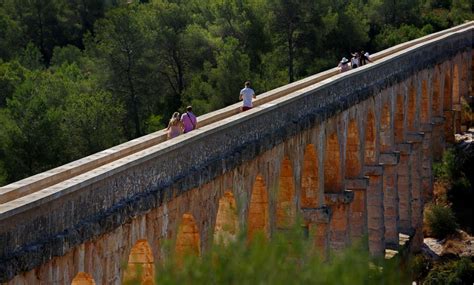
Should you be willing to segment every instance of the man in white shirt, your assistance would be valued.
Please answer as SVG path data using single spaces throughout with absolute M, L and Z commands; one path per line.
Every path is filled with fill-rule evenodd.
M 243 106 L 241 107 L 241 111 L 245 111 L 251 109 L 253 105 L 252 104 L 252 99 L 257 97 L 256 96 L 254 91 L 251 87 L 250 89 L 250 83 L 251 82 L 247 81 L 245 83 L 245 88 L 244 88 L 240 91 L 239 100 L 243 100 Z

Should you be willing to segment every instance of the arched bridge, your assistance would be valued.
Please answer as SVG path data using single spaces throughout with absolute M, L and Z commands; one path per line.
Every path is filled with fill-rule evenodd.
M 71 163 L 0 188 L 0 284 L 120 284 L 134 274 L 133 268 L 139 264 L 145 268 L 145 278 L 152 279 L 154 261 L 165 258 L 160 247 L 166 239 L 175 240 L 177 254 L 190 250 L 198 254 L 208 248 L 216 238 L 231 239 L 241 230 L 251 237 L 260 230 L 270 238 L 276 231 L 290 227 L 300 214 L 310 235 L 322 253 L 345 248 L 361 238 L 373 256 L 382 256 L 389 250 L 398 250 L 401 233 L 411 237 L 411 246 L 415 251 L 422 242 L 423 205 L 432 193 L 432 161 L 439 158 L 446 144 L 453 142 L 455 132 L 461 128 L 461 98 L 472 91 L 473 21 L 463 25 L 403 44 L 373 55 L 374 63 L 341 74 L 333 69 L 259 95 L 254 109 L 238 114 L 239 103 L 200 117 L 200 129 L 165 142 L 163 132 L 148 135 Z

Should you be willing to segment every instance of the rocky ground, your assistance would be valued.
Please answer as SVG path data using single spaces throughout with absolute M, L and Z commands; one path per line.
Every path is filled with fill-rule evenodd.
M 452 236 L 442 240 L 438 240 L 434 238 L 428 237 L 424 239 L 424 244 L 422 248 L 422 253 L 426 256 L 435 261 L 439 260 L 442 256 L 447 256 L 472 257 L 474 256 L 474 237 L 461 230 L 459 230 L 456 234 Z
M 429 236 L 429 231 L 425 225 L 424 231 L 425 235 L 424 242 L 421 253 L 430 265 L 431 270 L 439 270 L 440 267 L 431 268 L 435 264 L 441 264 L 449 260 L 459 260 L 460 258 L 467 257 L 474 261 L 474 237 L 472 231 L 472 218 L 473 214 L 472 200 L 467 197 L 467 202 L 465 196 L 459 196 L 453 205 L 453 181 L 435 181 L 433 197 L 432 203 L 440 205 L 447 205 L 457 212 L 460 226 L 456 233 L 449 236 L 444 239 L 440 240 Z M 456 156 L 454 161 L 456 165 L 462 165 L 462 171 L 473 186 L 474 166 L 474 128 L 470 128 L 469 130 L 461 134 L 456 134 L 455 154 Z M 471 185 L 471 196 L 466 196 L 471 198 L 473 190 Z M 451 199 L 448 199 L 449 193 L 451 191 Z M 459 192 L 455 195 L 460 195 Z
M 474 128 L 470 128 L 469 130 L 461 134 L 455 134 L 455 139 L 457 144 L 456 147 L 462 149 L 466 152 L 467 155 L 473 155 L 474 153 L 474 149 L 473 145 L 474 141 Z

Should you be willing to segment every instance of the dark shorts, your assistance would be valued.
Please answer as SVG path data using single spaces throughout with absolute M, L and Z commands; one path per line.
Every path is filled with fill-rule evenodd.
M 252 109 L 252 107 L 242 106 L 244 107 L 241 107 L 242 112 L 245 111 Z

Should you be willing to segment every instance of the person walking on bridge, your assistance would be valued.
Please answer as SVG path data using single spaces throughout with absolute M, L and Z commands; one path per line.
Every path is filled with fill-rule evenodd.
M 254 90 L 251 88 L 250 87 L 250 81 L 246 81 L 244 85 L 246 86 L 240 91 L 239 100 L 243 100 L 243 106 L 241 107 L 241 111 L 245 111 L 250 109 L 253 107 L 252 100 L 253 99 L 257 98 L 256 97 Z
M 193 114 L 192 110 L 192 106 L 187 106 L 186 111 L 186 112 L 182 114 L 181 119 L 182 124 L 183 122 L 184 129 L 184 133 L 187 133 L 197 128 L 197 119 L 195 115 Z

